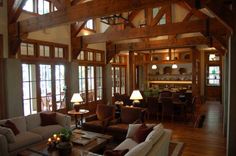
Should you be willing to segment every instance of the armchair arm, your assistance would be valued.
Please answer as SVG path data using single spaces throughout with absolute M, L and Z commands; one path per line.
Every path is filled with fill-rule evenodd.
M 70 128 L 71 122 L 71 117 L 67 115 L 60 113 L 57 112 L 56 115 L 56 119 L 57 123 L 64 127 Z
M 96 114 L 92 114 L 94 115 L 91 115 L 85 118 L 85 122 L 93 121 L 98 119 Z
M 8 143 L 5 136 L 1 134 L 0 135 L 0 147 L 1 155 L 8 156 Z
M 114 119 L 109 122 L 109 125 L 113 125 L 117 124 L 121 122 L 121 118 L 116 118 L 118 119 Z

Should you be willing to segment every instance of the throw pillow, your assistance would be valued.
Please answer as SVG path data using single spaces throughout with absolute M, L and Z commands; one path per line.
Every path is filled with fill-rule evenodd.
M 10 143 L 15 143 L 15 136 L 12 130 L 9 128 L 4 127 L 0 126 L 0 134 L 4 135 L 6 138 L 9 144 Z
M 19 131 L 15 124 L 11 121 L 9 120 L 8 120 L 2 125 L 1 126 L 3 127 L 10 128 L 13 132 L 15 135 L 19 134 Z
M 129 124 L 128 130 L 127 133 L 126 138 L 133 138 L 133 137 L 135 133 L 142 124 Z M 149 127 L 153 127 L 156 125 L 154 124 L 145 124 Z
M 56 113 L 54 112 L 50 113 L 40 113 L 41 122 L 41 126 L 53 125 L 57 124 L 56 119 Z
M 143 156 L 147 155 L 147 154 L 150 150 L 152 147 L 153 146 L 148 145 L 151 143 L 147 142 L 143 142 L 139 144 L 130 150 L 125 156 Z
M 153 127 L 148 127 L 147 125 L 143 124 L 137 129 L 137 130 L 134 135 L 133 138 L 133 140 L 137 142 L 137 143 L 141 143 L 141 142 L 145 141 L 145 140 L 148 135 L 153 129 Z
M 123 150 L 107 150 L 104 152 L 104 156 L 124 156 L 129 150 L 130 149 L 125 149 Z
M 155 127 L 157 126 L 154 127 L 152 132 L 146 137 L 145 142 L 148 141 L 149 141 L 153 144 L 159 140 L 164 133 L 164 128 L 162 124 L 161 125 L 159 124 L 161 126 Z

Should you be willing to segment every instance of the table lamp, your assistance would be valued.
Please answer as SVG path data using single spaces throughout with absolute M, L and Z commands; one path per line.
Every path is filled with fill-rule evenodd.
M 71 99 L 71 102 L 75 104 L 73 104 L 75 111 L 77 111 L 78 112 L 80 108 L 79 109 L 79 104 L 80 106 L 81 102 L 83 102 L 83 100 L 80 94 L 78 93 L 74 93 Z
M 143 99 L 143 98 L 139 90 L 133 90 L 132 95 L 131 93 L 130 99 L 133 100 L 133 104 L 138 104 L 141 102 L 139 100 Z

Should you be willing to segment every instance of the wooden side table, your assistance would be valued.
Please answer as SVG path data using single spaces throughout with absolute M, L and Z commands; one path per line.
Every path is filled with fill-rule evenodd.
M 80 116 L 80 124 L 79 124 L 82 128 L 83 122 L 83 118 L 84 114 L 90 113 L 88 112 L 90 111 L 85 109 L 81 109 L 78 111 L 72 110 L 68 111 L 69 116 L 70 115 L 74 115 L 75 119 L 75 124 L 76 128 L 80 128 L 78 126 L 78 122 L 79 122 L 77 117 Z

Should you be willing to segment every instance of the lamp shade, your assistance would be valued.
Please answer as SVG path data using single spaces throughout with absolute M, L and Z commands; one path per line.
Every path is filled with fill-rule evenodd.
M 71 103 L 72 102 L 76 104 L 81 103 L 79 102 L 83 102 L 83 100 L 80 94 L 78 93 L 74 93 L 71 99 Z
M 173 64 L 172 67 L 172 69 L 177 69 L 178 68 L 177 64 Z
M 139 100 L 143 99 L 143 98 L 139 90 L 133 90 L 133 91 L 130 97 L 131 100 Z

